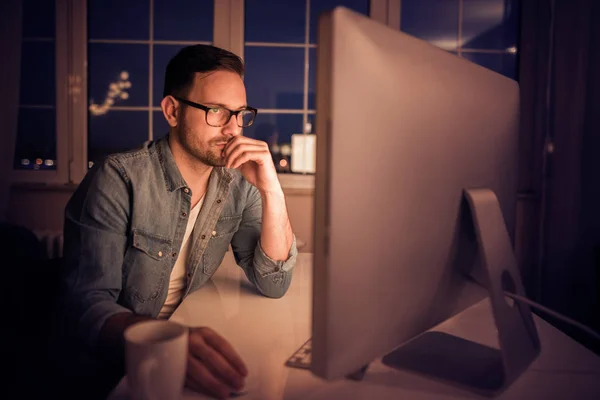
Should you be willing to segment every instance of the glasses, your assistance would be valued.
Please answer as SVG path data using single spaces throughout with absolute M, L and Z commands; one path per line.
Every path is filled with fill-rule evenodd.
M 176 96 L 172 96 L 182 103 L 195 108 L 200 109 L 205 111 L 206 123 L 213 127 L 222 127 L 229 123 L 232 116 L 236 116 L 236 121 L 239 127 L 248 127 L 252 125 L 255 119 L 257 113 L 257 109 L 249 107 L 236 111 L 230 110 L 224 107 L 216 106 L 210 107 L 197 103 Z

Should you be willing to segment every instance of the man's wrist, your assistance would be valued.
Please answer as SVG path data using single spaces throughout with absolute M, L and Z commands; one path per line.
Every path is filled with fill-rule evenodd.
M 268 198 L 272 198 L 276 199 L 285 198 L 283 190 L 280 184 L 278 183 L 272 187 L 265 189 L 260 189 L 259 187 L 259 192 L 261 196 L 262 199 L 264 200 Z

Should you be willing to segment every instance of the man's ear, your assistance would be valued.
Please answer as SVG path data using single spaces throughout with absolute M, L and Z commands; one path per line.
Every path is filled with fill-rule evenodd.
M 162 111 L 164 116 L 170 127 L 176 127 L 179 114 L 182 111 L 179 104 L 172 96 L 168 95 L 162 99 L 161 104 Z

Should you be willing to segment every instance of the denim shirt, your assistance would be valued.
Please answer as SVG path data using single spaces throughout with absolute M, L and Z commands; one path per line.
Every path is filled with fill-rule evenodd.
M 96 348 L 99 331 L 107 319 L 114 314 L 127 311 L 156 318 L 167 297 L 170 275 L 180 250 L 191 207 L 192 193 L 177 168 L 166 137 L 155 142 L 148 142 L 139 150 L 112 155 L 89 171 L 66 206 L 64 232 L 65 297 L 68 317 L 75 326 L 77 336 L 85 341 L 92 349 Z M 237 263 L 247 277 L 263 295 L 276 298 L 284 295 L 290 284 L 297 253 L 295 236 L 286 261 L 274 261 L 266 255 L 260 244 L 262 213 L 261 197 L 257 189 L 246 181 L 238 171 L 224 168 L 213 168 L 209 180 L 204 202 L 190 238 L 191 246 L 186 264 L 187 284 L 184 297 L 201 287 L 214 273 L 221 263 L 230 243 Z

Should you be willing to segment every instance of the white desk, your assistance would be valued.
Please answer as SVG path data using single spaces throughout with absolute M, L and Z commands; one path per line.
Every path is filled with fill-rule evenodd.
M 378 361 L 371 364 L 362 382 L 344 380 L 328 382 L 314 376 L 307 370 L 288 368 L 283 363 L 311 336 L 312 255 L 300 253 L 289 292 L 281 299 L 269 299 L 258 294 L 235 264 L 232 253 L 228 252 L 222 266 L 207 285 L 189 296 L 172 315 L 172 320 L 190 326 L 209 326 L 229 340 L 245 361 L 250 372 L 246 385 L 249 393 L 240 399 L 308 399 L 312 400 L 361 399 L 467 399 L 485 398 L 457 388 L 410 373 L 390 368 Z M 497 399 L 600 399 L 600 358 L 541 319 L 534 315 L 542 348 L 541 354 L 524 374 Z M 495 329 L 488 301 L 484 300 L 433 329 L 497 348 Z M 110 396 L 111 400 L 128 399 L 126 378 L 124 378 Z M 207 398 L 186 390 L 183 399 Z

